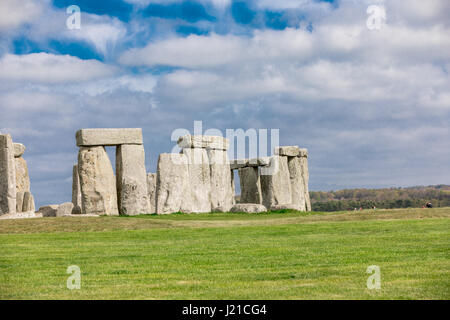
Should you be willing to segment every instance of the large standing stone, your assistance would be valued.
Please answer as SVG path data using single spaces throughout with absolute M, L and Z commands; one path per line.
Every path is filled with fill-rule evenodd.
M 76 208 L 76 206 L 82 207 L 82 202 L 80 181 L 79 174 L 78 165 L 74 165 L 73 168 L 72 188 L 72 202 Z
M 14 149 L 12 140 L 11 135 L 7 134 L 5 135 L 0 135 L 0 215 L 10 213 L 16 213 L 16 176 L 15 172 Z
M 82 212 L 86 214 L 111 215 L 118 215 L 117 196 L 116 181 L 111 163 L 104 147 L 82 147 L 79 152 L 78 161 L 82 200 Z
M 292 204 L 298 207 L 297 210 L 302 211 L 306 211 L 305 187 L 304 180 L 302 172 L 302 165 L 300 157 L 288 157 L 288 165 L 290 177 L 291 188 Z
M 76 136 L 77 146 L 81 147 L 96 146 L 112 146 L 124 144 L 143 144 L 142 129 L 138 128 L 117 129 L 103 128 L 101 129 L 84 129 L 77 131 Z
M 35 212 L 35 204 L 33 195 L 29 192 L 28 191 L 24 193 L 23 205 L 22 210 L 24 212 Z
M 148 173 L 147 176 L 147 186 L 150 204 L 150 213 L 156 213 L 156 198 L 157 178 L 157 174 L 155 173 Z
M 185 148 L 182 153 L 187 157 L 189 172 L 189 183 L 191 196 L 192 212 L 211 212 L 211 176 L 208 156 L 205 148 L 191 148 L 191 149 Z
M 263 203 L 266 208 L 270 208 L 275 205 L 286 204 L 291 204 L 291 196 L 290 177 L 288 167 L 287 157 L 283 156 L 273 156 L 271 159 L 271 163 L 269 167 L 261 167 L 261 186 L 263 198 Z
M 30 191 L 30 181 L 27 163 L 25 159 L 23 157 L 19 157 L 14 159 L 15 164 L 16 180 L 16 188 L 17 192 L 21 192 Z
M 247 203 L 262 204 L 262 197 L 260 177 L 258 170 L 258 167 L 245 167 L 247 168 L 242 168 L 238 170 L 239 177 L 240 181 L 241 192 L 240 203 Z
M 24 193 L 26 192 L 21 191 L 16 193 L 16 212 L 23 212 L 22 209 L 23 211 L 24 197 Z
M 308 157 L 308 153 L 307 149 L 300 149 L 300 159 L 302 170 L 302 174 L 304 186 L 305 196 L 306 207 L 306 211 L 310 211 L 312 210 L 311 205 L 309 191 L 309 180 Z
M 147 214 L 151 212 L 150 203 L 147 187 L 147 175 L 145 165 L 145 153 L 143 145 L 121 145 L 117 147 L 116 154 L 116 167 L 117 183 L 119 210 L 120 214 L 129 215 Z
M 188 161 L 186 156 L 182 154 L 173 154 L 164 153 L 159 156 L 157 168 L 157 173 L 156 208 L 157 214 L 167 214 L 181 211 L 184 212 L 190 212 L 191 208 L 190 197 L 190 188 L 195 186 L 188 185 L 189 181 Z
M 226 213 L 231 208 L 233 204 L 234 192 L 232 188 L 232 181 L 229 161 L 226 150 L 220 150 L 208 149 L 207 152 L 210 164 L 211 184 L 211 209 L 218 208 Z

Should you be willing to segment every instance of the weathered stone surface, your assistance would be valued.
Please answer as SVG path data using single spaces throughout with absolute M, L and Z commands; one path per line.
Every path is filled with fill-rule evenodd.
M 300 150 L 299 157 L 308 157 L 308 150 L 303 148 L 301 149 Z
M 236 189 L 235 182 L 234 171 L 232 170 L 230 170 L 231 180 L 232 197 L 232 203 L 233 205 L 236 204 L 236 196 L 235 187 Z
M 72 211 L 74 207 L 74 204 L 71 202 L 67 202 L 58 206 L 58 207 L 56 210 L 56 216 L 59 217 L 68 216 L 72 214 Z
M 258 157 L 260 158 L 244 159 L 239 159 L 231 160 L 230 165 L 231 169 L 234 170 L 246 167 L 250 167 L 269 166 L 270 164 L 270 157 Z
M 253 204 L 239 203 L 241 204 L 236 204 L 231 208 L 230 212 L 236 212 L 253 213 L 257 213 L 266 212 L 267 210 L 268 209 L 264 206 L 260 204 Z
M 210 164 L 211 190 L 211 208 L 217 208 L 219 207 L 226 212 L 230 209 L 233 204 L 234 192 L 232 188 L 232 182 L 231 173 L 227 152 L 228 151 L 222 150 L 207 149 L 207 153 Z
M 298 206 L 294 204 L 286 204 L 282 205 L 274 205 L 270 207 L 270 211 L 289 210 L 303 211 L 305 210 L 300 210 Z
M 30 181 L 27 163 L 25 159 L 21 157 L 13 159 L 15 163 L 16 183 L 16 188 L 17 192 L 21 192 L 30 191 Z
M 116 182 L 112 166 L 104 147 L 82 147 L 79 152 L 78 161 L 78 166 L 82 198 L 82 212 L 86 214 L 111 215 L 119 215 L 118 208 Z
M 276 147 L 274 150 L 274 154 L 277 155 L 283 156 L 296 157 L 300 155 L 300 148 L 297 146 L 279 146 L 281 147 Z
M 82 210 L 80 206 L 78 205 L 76 206 L 74 206 L 72 210 L 72 213 L 70 214 L 75 215 L 80 215 L 82 214 Z
M 116 170 L 119 210 L 120 214 L 127 215 L 132 215 L 147 214 L 151 212 L 150 203 L 147 187 L 147 174 L 145 166 L 145 153 L 143 145 L 121 145 L 117 147 L 116 154 Z
M 14 157 L 17 158 L 22 156 L 25 152 L 26 148 L 23 144 L 19 143 L 14 143 Z
M 306 152 L 306 156 L 299 157 L 301 165 L 302 178 L 304 186 L 305 197 L 306 211 L 311 211 L 311 205 L 309 191 L 309 172 L 308 167 L 307 150 Z
M 77 146 L 81 147 L 98 146 L 112 146 L 126 144 L 143 144 L 142 129 L 138 128 L 103 128 L 101 129 L 83 129 L 79 130 L 76 134 L 76 138 Z
M 74 165 L 73 168 L 72 187 L 72 203 L 76 206 L 82 206 L 81 188 L 79 174 L 78 165 Z
M 247 203 L 262 204 L 262 196 L 260 178 L 259 172 L 257 167 L 245 167 L 247 168 L 242 168 L 238 170 L 239 177 L 240 181 L 241 192 L 240 203 Z
M 21 191 L 16 193 L 16 212 L 23 212 L 24 194 L 26 192 Z
M 230 161 L 230 166 L 231 170 L 234 170 L 246 167 L 248 166 L 248 159 L 235 159 Z
M 289 174 L 287 157 L 281 156 L 272 156 L 270 167 L 265 168 L 261 168 L 261 184 L 263 203 L 268 209 L 274 205 L 285 204 L 291 204 L 291 197 L 290 176 Z
M 305 185 L 303 176 L 302 171 L 302 161 L 300 157 L 288 157 L 288 167 L 290 176 L 291 190 L 292 204 L 296 205 L 299 211 L 306 211 Z
M 39 208 L 38 213 L 42 214 L 43 217 L 56 217 L 58 207 L 60 206 L 58 205 L 50 205 L 46 206 Z
M 12 139 L 10 135 L 6 134 L 7 135 L 0 135 L 0 215 L 10 213 L 16 213 L 16 192 L 17 194 L 16 183 L 15 165 L 14 156 L 14 149 Z
M 150 204 L 150 212 L 148 213 L 156 213 L 156 192 L 157 174 L 155 173 L 148 173 L 147 176 L 147 185 L 148 193 Z
M 208 156 L 206 149 L 200 148 L 190 148 L 192 149 L 185 148 L 182 153 L 187 157 L 188 164 L 189 180 L 188 185 L 190 186 L 191 208 L 191 212 L 211 212 L 211 176 Z
M 26 191 L 24 194 L 24 197 L 22 211 L 25 212 L 35 212 L 35 206 L 34 197 L 30 192 Z
M 179 147 L 184 148 L 204 148 L 220 150 L 228 150 L 229 146 L 229 140 L 223 137 L 217 136 L 193 135 L 186 135 L 178 139 L 178 143 Z
M 157 170 L 156 210 L 158 214 L 167 214 L 175 212 L 190 212 L 191 207 L 190 198 L 190 188 L 194 186 L 188 185 L 189 181 L 188 161 L 186 156 L 182 154 L 174 154 L 165 153 L 159 155 Z

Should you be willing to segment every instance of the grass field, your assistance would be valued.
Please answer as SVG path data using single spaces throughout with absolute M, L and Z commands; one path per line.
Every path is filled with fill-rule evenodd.
M 325 213 L 217 214 L 121 217 L 75 218 L 49 218 L 0 221 L 0 299 L 450 299 L 450 208 L 427 209 L 412 209 Z M 79 266 L 82 274 L 81 290 L 70 290 L 66 288 L 67 268 L 70 264 Z M 378 265 L 381 270 L 381 290 L 366 289 L 366 270 L 369 265 Z

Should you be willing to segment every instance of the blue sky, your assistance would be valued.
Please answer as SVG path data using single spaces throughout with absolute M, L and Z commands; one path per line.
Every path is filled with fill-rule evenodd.
M 77 157 L 74 135 L 77 129 L 92 127 L 143 127 L 148 171 L 155 171 L 158 154 L 172 151 L 171 133 L 178 128 L 193 130 L 194 120 L 202 120 L 204 129 L 280 129 L 280 144 L 307 147 L 310 153 L 310 186 L 312 190 L 326 190 L 343 188 L 405 186 L 450 183 L 450 78 L 450 23 L 447 16 L 450 6 L 447 0 L 420 1 L 370 0 L 316 1 L 312 0 L 248 1 L 214 0 L 111 0 L 107 1 L 71 0 L 3 0 L 0 4 L 0 132 L 12 134 L 14 140 L 25 144 L 34 194 L 38 205 L 71 201 L 71 171 Z M 366 26 L 369 5 L 381 7 L 387 13 L 380 30 L 371 30 Z M 81 30 L 68 30 L 66 7 L 77 4 L 81 10 Z

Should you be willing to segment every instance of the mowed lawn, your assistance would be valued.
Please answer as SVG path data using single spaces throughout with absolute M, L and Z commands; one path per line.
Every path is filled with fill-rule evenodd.
M 220 214 L 120 217 L 76 218 L 54 218 L 11 220 L 0 220 L 0 299 L 450 299 L 450 208 L 429 209 L 417 209 L 327 213 Z M 81 290 L 70 290 L 66 287 L 67 267 L 75 264 L 81 268 Z M 381 271 L 381 290 L 367 290 L 367 266 L 378 265 Z

